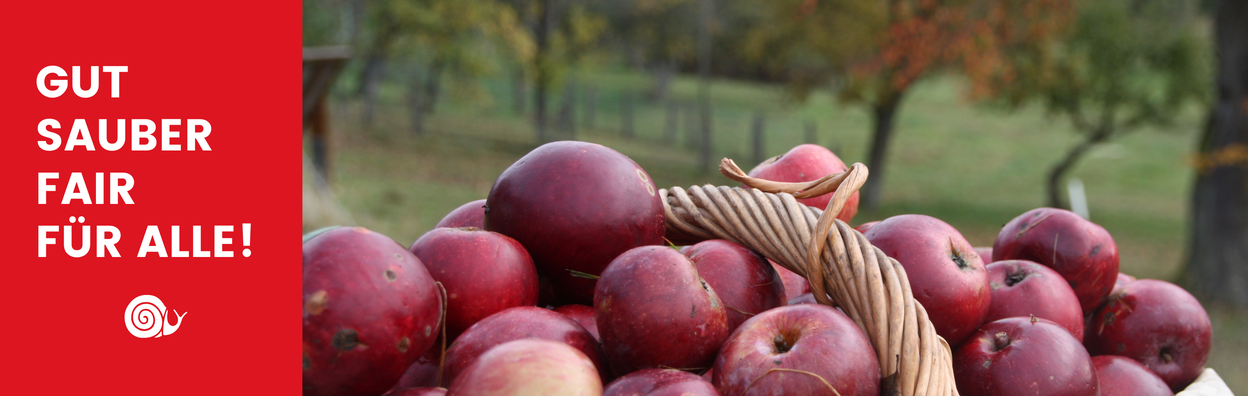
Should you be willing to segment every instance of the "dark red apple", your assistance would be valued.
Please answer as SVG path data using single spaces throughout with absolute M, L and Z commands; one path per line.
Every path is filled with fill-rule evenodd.
M 596 340 L 600 340 L 600 338 L 595 318 L 594 307 L 576 304 L 564 305 L 553 310 L 563 314 L 584 327 Z
M 431 347 L 439 332 L 441 304 L 434 281 L 419 259 L 390 238 L 363 228 L 342 227 L 323 232 L 305 241 L 302 249 L 303 329 L 302 343 L 303 391 L 304 395 L 379 394 L 386 391 L 420 355 Z
M 398 390 L 392 390 L 384 394 L 383 396 L 443 396 L 447 394 L 447 389 L 438 387 L 422 387 L 418 388 L 409 388 Z
M 471 227 L 484 229 L 484 222 L 486 199 L 481 199 L 466 203 L 448 213 L 445 217 L 436 224 L 434 228 L 448 228 Z
M 763 256 L 737 243 L 725 240 L 707 240 L 689 247 L 683 252 L 697 268 L 697 273 L 708 283 L 728 309 L 729 328 L 730 332 L 750 317 L 762 312 L 785 304 L 785 288 L 779 274 Z
M 749 319 L 736 330 L 722 348 L 714 366 L 713 384 L 725 396 L 752 394 L 779 395 L 879 395 L 880 368 L 873 348 L 863 331 L 847 316 L 833 308 L 820 305 L 801 304 L 772 309 Z
M 435 387 L 449 385 L 439 383 L 439 372 L 441 368 L 443 348 L 441 340 L 436 340 L 433 346 L 408 367 L 391 391 L 413 388 L 422 388 Z
M 634 372 L 618 379 L 608 385 L 603 393 L 604 396 L 720 396 L 719 392 L 708 382 L 700 376 L 683 371 L 671 369 L 647 369 Z
M 603 383 L 609 382 L 613 377 L 599 343 L 584 328 L 568 317 L 548 309 L 533 307 L 516 307 L 507 309 L 480 321 L 462 334 L 448 350 L 443 370 L 442 384 L 454 384 L 461 372 L 489 349 L 510 341 L 532 338 L 561 342 L 574 348 L 590 359 L 598 370 Z
M 790 300 L 811 291 L 811 287 L 807 279 L 769 260 L 768 261 L 780 276 L 784 286 L 785 292 L 785 301 Z
M 868 232 L 867 231 L 879 223 L 881 222 L 877 220 L 878 221 L 873 221 L 865 223 L 862 224 L 854 228 L 859 232 L 862 233 Z
M 993 247 L 994 261 L 1015 259 L 1028 260 L 1050 267 L 1063 276 L 1078 297 L 1084 314 L 1090 313 L 1099 306 L 1112 289 L 1119 269 L 1119 258 L 1116 244 L 1110 234 L 1102 227 L 1066 210 L 1051 208 L 1038 208 L 1027 212 L 1011 220 L 999 233 Z
M 972 246 L 955 228 L 940 220 L 926 215 L 898 215 L 884 220 L 864 234 L 871 243 L 904 266 L 915 299 L 926 309 L 936 331 L 952 346 L 957 345 L 983 323 L 991 302 L 991 294 L 984 265 Z
M 1166 382 L 1173 391 L 1178 392 L 1194 381 L 1204 367 L 1211 348 L 1211 323 L 1207 313 L 1196 299 L 1184 289 L 1165 281 L 1146 279 L 1129 283 L 1110 296 L 1106 304 L 1093 314 L 1084 344 L 1093 355 L 1117 355 L 1132 358 L 1142 363 Z
M 845 172 L 849 169 L 842 160 L 829 150 L 821 146 L 810 144 L 804 144 L 795 147 L 785 154 L 767 159 L 749 171 L 749 176 L 768 180 L 784 182 L 806 182 L 816 180 L 830 174 L 841 173 Z M 837 218 L 848 224 L 858 211 L 859 193 L 855 192 L 847 201 Z M 826 194 L 821 196 L 797 200 L 801 203 L 825 211 L 833 194 Z
M 602 384 L 593 361 L 577 349 L 560 342 L 538 339 L 522 339 L 505 343 L 490 349 L 463 370 L 462 374 L 449 387 L 447 395 L 482 396 L 550 395 L 554 396 L 571 395 L 602 396 Z
M 985 265 L 993 263 L 993 247 L 974 247 L 975 251 L 981 258 Z
M 518 306 L 534 306 L 538 300 L 538 277 L 532 261 L 525 249 L 514 239 L 501 234 L 470 227 L 458 228 L 436 228 L 426 233 L 411 245 L 410 251 L 418 257 L 436 281 L 441 282 L 446 289 L 448 303 L 445 322 L 448 340 L 453 340 L 471 325 L 484 318 L 505 309 Z
M 531 255 L 538 270 L 549 278 L 562 303 L 591 304 L 594 292 L 595 280 L 575 276 L 575 272 L 598 276 L 615 257 L 634 247 L 663 244 L 665 225 L 663 210 L 655 185 L 646 172 L 628 157 L 605 146 L 586 142 L 562 141 L 542 145 L 515 162 L 499 176 L 488 195 L 485 221 L 486 229 L 507 235 L 519 241 Z
M 675 249 L 661 246 L 646 246 L 629 250 L 614 260 L 599 279 L 595 295 L 595 316 L 604 349 L 616 373 L 621 375 L 648 368 L 673 368 L 700 372 L 710 367 L 718 350 L 729 335 L 729 322 L 726 308 L 711 286 L 698 275 L 698 271 L 690 260 Z
M 1135 360 L 1120 356 L 1106 355 L 1092 357 L 1092 359 L 1097 371 L 1098 380 L 1101 396 L 1173 396 L 1174 394 L 1166 383 L 1162 379 Z
M 989 264 L 987 267 L 992 296 L 990 310 L 983 321 L 988 322 L 1011 317 L 1036 317 L 1050 320 L 1067 329 L 1077 339 L 1082 341 L 1084 333 L 1084 321 L 1079 302 L 1073 291 L 1061 276 L 1048 267 L 1027 260 L 1006 260 Z
M 953 365 L 957 386 L 960 393 L 967 396 L 1056 395 L 1078 396 L 1083 395 L 1098 396 L 1098 380 L 1092 360 L 1087 351 L 1065 328 L 1045 319 L 1014 317 L 987 323 L 955 350 Z

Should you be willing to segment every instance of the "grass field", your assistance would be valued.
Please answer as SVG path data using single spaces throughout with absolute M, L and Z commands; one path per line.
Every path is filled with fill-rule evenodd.
M 338 219 L 382 232 L 408 245 L 459 204 L 485 197 L 498 173 L 535 146 L 530 120 L 513 112 L 505 81 L 485 83 L 483 91 L 472 97 L 451 97 L 429 120 L 425 136 L 412 136 L 401 100 L 402 87 L 384 86 L 374 127 L 361 127 L 361 104 L 351 99 L 335 98 L 331 186 L 348 216 Z M 899 114 L 880 209 L 860 212 L 853 225 L 909 212 L 936 216 L 958 228 L 975 246 L 990 246 L 1002 224 L 1024 211 L 1044 205 L 1044 181 L 1048 170 L 1078 139 L 1067 124 L 1036 109 L 1007 114 L 966 104 L 956 79 L 944 77 L 919 85 L 906 99 Z M 1194 170 L 1187 163 L 1202 117 L 1194 111 L 1171 128 L 1142 130 L 1094 150 L 1070 174 L 1085 182 L 1092 219 L 1113 233 L 1120 251 L 1122 271 L 1143 278 L 1174 279 L 1179 273 L 1186 242 L 1186 206 Z M 765 153 L 772 157 L 804 142 L 804 123 L 815 122 L 819 144 L 832 148 L 848 163 L 865 161 L 871 120 L 861 107 L 845 107 L 823 93 L 801 104 L 789 98 L 779 86 L 718 81 L 712 88 L 714 158 L 731 157 L 748 170 L 751 166 L 749 128 L 756 111 L 766 115 Z M 628 91 L 638 95 L 650 82 L 644 75 L 625 73 L 600 73 L 579 77 L 582 86 L 595 86 L 600 93 L 595 129 L 578 128 L 575 138 L 613 147 L 641 164 L 661 187 L 728 183 L 720 174 L 696 168 L 697 154 L 679 144 L 661 144 L 664 107 L 643 101 L 636 104 L 636 136 L 628 140 L 619 133 L 618 93 Z M 1248 394 L 1248 321 L 1243 310 L 1213 308 L 1215 347 L 1209 366 L 1218 370 L 1237 393 Z M 673 97 L 690 101 L 696 92 L 695 80 L 681 78 L 674 83 Z M 324 225 L 308 220 L 305 230 Z

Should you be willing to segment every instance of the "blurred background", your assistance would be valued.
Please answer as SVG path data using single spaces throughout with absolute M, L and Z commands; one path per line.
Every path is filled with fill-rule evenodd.
M 848 163 L 863 162 L 872 172 L 855 225 L 904 213 L 928 214 L 954 225 L 976 246 L 991 246 L 1002 224 L 1040 205 L 1071 208 L 1105 227 L 1116 238 L 1125 274 L 1176 281 L 1203 300 L 1214 322 L 1214 351 L 1209 363 L 1237 393 L 1248 394 L 1248 189 L 1248 4 L 1214 0 L 771 0 L 304 0 L 304 230 L 340 223 L 368 227 L 408 245 L 460 204 L 485 198 L 495 178 L 514 161 L 543 142 L 572 139 L 602 143 L 635 159 L 661 187 L 729 183 L 714 170 L 720 158 L 733 158 L 745 169 L 806 142 L 826 146 Z

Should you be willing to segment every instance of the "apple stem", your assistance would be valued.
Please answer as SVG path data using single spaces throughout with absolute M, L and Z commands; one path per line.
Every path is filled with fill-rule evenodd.
M 783 334 L 777 334 L 773 340 L 774 344 L 776 348 L 779 353 L 787 353 L 791 348 Z
M 999 332 L 995 334 L 994 341 L 994 346 L 996 351 L 999 351 L 1010 345 L 1010 340 L 1008 336 L 1005 332 Z

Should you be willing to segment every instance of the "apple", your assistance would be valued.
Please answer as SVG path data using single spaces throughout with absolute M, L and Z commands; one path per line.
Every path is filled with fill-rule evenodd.
M 1093 362 L 1096 368 L 1101 396 L 1173 396 L 1174 394 L 1166 383 L 1140 363 L 1132 359 L 1120 356 L 1104 355 L 1092 357 Z
M 887 218 L 864 234 L 869 241 L 903 266 L 907 274 L 914 297 L 926 310 L 937 333 L 952 346 L 957 345 L 983 323 L 991 302 L 991 297 L 986 268 L 970 243 L 954 228 L 941 220 L 926 215 L 901 215 Z
M 422 387 L 418 388 L 409 388 L 398 390 L 392 390 L 382 395 L 384 396 L 443 396 L 447 394 L 447 389 L 438 387 Z
M 512 237 L 521 243 L 531 256 L 539 272 L 549 278 L 562 303 L 591 304 L 595 285 L 594 280 L 576 276 L 577 272 L 597 276 L 617 256 L 633 247 L 662 244 L 665 231 L 663 207 L 654 183 L 642 168 L 626 156 L 602 145 L 584 142 L 562 141 L 542 145 L 515 162 L 498 177 L 487 197 L 485 228 Z
M 840 158 L 824 147 L 812 144 L 802 144 L 781 155 L 767 159 L 749 171 L 748 175 L 752 177 L 781 182 L 807 182 L 819 179 L 830 174 L 841 173 L 845 172 L 849 169 Z M 841 212 L 837 215 L 838 219 L 848 224 L 858 211 L 859 193 L 855 192 L 848 199 Z M 833 194 L 829 193 L 821 196 L 797 200 L 803 204 L 825 211 Z
M 445 287 L 448 301 L 445 321 L 448 340 L 453 340 L 471 325 L 484 318 L 505 309 L 518 306 L 534 306 L 538 301 L 538 277 L 532 261 L 525 249 L 515 240 L 504 235 L 471 227 L 457 228 L 436 228 L 423 235 L 411 245 L 410 251 L 423 262 L 433 278 Z
M 606 268 L 598 282 L 594 298 L 595 316 L 604 349 L 611 364 L 619 375 L 649 368 L 673 368 L 700 372 L 710 367 L 717 352 L 729 335 L 729 321 L 726 307 L 711 286 L 699 276 L 697 269 L 688 258 L 675 249 L 659 246 L 643 246 L 628 251 L 618 257 Z
M 603 396 L 720 396 L 719 392 L 708 382 L 700 376 L 683 371 L 671 369 L 647 369 L 634 372 L 618 379 L 608 385 L 603 393 Z
M 446 385 L 439 383 L 439 372 L 442 366 L 442 360 L 443 346 L 440 338 L 429 349 L 407 368 L 391 391 L 413 388 L 419 388 L 436 387 Z
M 964 396 L 1057 395 L 1098 395 L 1098 379 L 1091 357 L 1077 339 L 1061 326 L 1046 319 L 1014 317 L 987 323 L 955 350 L 953 361 L 953 367 L 958 390 Z
M 1111 289 L 1111 294 L 1120 290 L 1122 286 L 1124 286 L 1129 283 L 1136 281 L 1137 279 L 1133 276 L 1120 272 L 1119 272 L 1112 290 Z
M 376 394 L 384 393 L 422 353 L 430 348 L 439 333 L 442 305 L 433 279 L 419 259 L 390 238 L 363 228 L 338 227 L 309 237 L 302 245 L 302 276 L 303 310 L 302 317 L 303 391 L 305 395 Z
M 523 339 L 508 342 L 490 349 L 463 370 L 462 374 L 449 387 L 447 395 L 498 396 L 527 395 L 560 396 L 602 396 L 602 384 L 595 363 L 579 350 L 560 342 L 538 339 Z
M 1196 299 L 1184 289 L 1165 281 L 1145 279 L 1129 283 L 1110 296 L 1106 304 L 1093 313 L 1084 343 L 1093 355 L 1119 355 L 1137 360 L 1159 376 L 1175 393 L 1184 388 L 1200 374 L 1208 358 L 1211 346 L 1211 323 L 1207 313 Z
M 689 247 L 683 252 L 695 266 L 698 274 L 708 283 L 728 309 L 729 331 L 734 329 L 750 317 L 762 312 L 785 304 L 785 288 L 779 274 L 766 259 L 759 254 L 737 243 L 725 240 L 707 240 Z
M 434 228 L 450 228 L 467 227 L 484 228 L 484 222 L 486 199 L 481 199 L 466 203 L 448 213 L 445 217 L 436 224 Z
M 1050 320 L 1067 329 L 1077 339 L 1082 341 L 1084 332 L 1084 319 L 1079 302 L 1072 289 L 1060 275 L 1048 267 L 1027 260 L 1004 260 L 987 265 L 988 275 L 991 291 L 991 305 L 984 321 L 988 322 L 1011 317 L 1036 317 Z
M 780 276 L 785 290 L 785 301 L 790 300 L 799 296 L 805 293 L 808 293 L 812 290 L 810 284 L 806 278 L 775 263 L 768 259 L 769 262 Z
M 985 265 L 991 264 L 993 261 L 993 247 L 974 247 L 975 251 L 981 258 Z
M 866 233 L 870 229 L 881 222 L 878 219 L 877 221 L 873 221 L 862 224 L 854 228 L 860 233 Z
M 879 395 L 880 367 L 873 348 L 864 332 L 847 315 L 827 306 L 803 304 L 776 308 L 762 313 L 748 320 L 737 329 L 723 346 L 713 368 L 713 384 L 725 396 L 752 394 L 783 395 Z
M 579 324 L 587 330 L 596 340 L 600 340 L 598 329 L 595 319 L 595 312 L 593 307 L 576 304 L 566 305 L 554 309 L 554 311 L 563 314 Z
M 571 319 L 559 313 L 545 308 L 529 307 L 514 307 L 502 311 L 480 321 L 464 332 L 446 352 L 441 384 L 454 384 L 461 372 L 490 349 L 507 342 L 522 339 L 534 338 L 559 342 L 573 347 L 593 362 L 593 366 L 597 368 L 602 383 L 607 383 L 613 376 L 598 341 L 581 326 Z
M 1063 276 L 1078 297 L 1084 314 L 1089 314 L 1099 306 L 1112 289 L 1119 269 L 1119 258 L 1116 244 L 1110 234 L 1102 227 L 1066 210 L 1051 208 L 1038 208 L 1027 212 L 1015 218 L 1005 225 L 997 237 L 993 247 L 994 261 L 1015 259 L 1028 260 L 1050 267 Z

